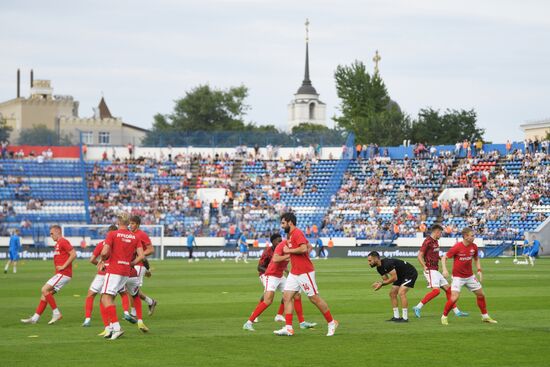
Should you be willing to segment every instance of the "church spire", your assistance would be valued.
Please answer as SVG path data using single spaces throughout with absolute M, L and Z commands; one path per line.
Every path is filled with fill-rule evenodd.
M 310 24 L 307 18 L 305 23 L 306 29 L 306 49 L 305 68 L 304 79 L 301 86 L 298 90 L 297 94 L 317 94 L 317 93 L 311 82 L 309 72 L 309 24 Z

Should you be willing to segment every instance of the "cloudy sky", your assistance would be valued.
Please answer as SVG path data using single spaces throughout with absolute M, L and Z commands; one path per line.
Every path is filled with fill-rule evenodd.
M 70 94 L 80 101 L 80 116 L 89 116 L 103 94 L 113 114 L 133 124 L 149 129 L 154 113 L 170 113 L 174 101 L 191 88 L 204 83 L 221 88 L 244 84 L 250 89 L 248 121 L 286 127 L 287 107 L 303 78 L 304 46 L 304 20 L 310 18 L 310 44 L 311 78 L 323 101 L 328 104 L 328 118 L 339 113 L 333 75 L 336 66 L 361 60 L 373 67 L 372 57 L 377 48 L 381 55 L 380 71 L 392 98 L 398 102 L 404 111 L 414 116 L 424 107 L 476 109 L 487 140 L 503 143 L 507 138 L 521 140 L 520 123 L 550 117 L 550 1 L 472 0 L 455 1 L 437 0 L 300 1 L 220 0 L 185 1 L 167 0 L 145 1 L 44 1 L 3 0 L 0 5 L 0 101 L 15 98 L 15 69 L 22 68 L 22 94 L 28 95 L 29 70 L 33 67 L 36 79 L 51 79 L 56 94 Z

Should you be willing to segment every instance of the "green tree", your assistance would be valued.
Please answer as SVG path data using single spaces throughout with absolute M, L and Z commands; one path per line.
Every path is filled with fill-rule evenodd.
M 399 145 L 407 134 L 410 123 L 407 117 L 403 115 L 398 105 L 390 99 L 385 85 L 379 74 L 370 75 L 367 71 L 364 62 L 356 61 L 349 66 L 338 65 L 334 74 L 336 83 L 337 94 L 341 101 L 340 106 L 341 116 L 333 118 L 340 129 L 354 132 L 358 143 L 375 143 L 381 145 Z
M 456 142 L 466 140 L 475 141 L 482 139 L 485 131 L 477 126 L 477 114 L 473 109 L 469 110 L 454 110 L 448 109 L 442 113 L 438 110 L 430 108 L 420 110 L 417 118 L 412 124 L 410 132 L 410 140 L 415 143 L 427 143 L 431 145 L 438 145 L 455 144 Z
M 18 144 L 23 145 L 41 145 L 45 146 L 52 145 L 61 146 L 72 145 L 70 136 L 66 135 L 59 137 L 57 133 L 53 130 L 49 129 L 46 125 L 34 125 L 32 128 L 22 129 L 19 135 Z
M 5 119 L 1 118 L 0 119 L 0 142 L 7 141 L 9 138 L 10 134 L 12 130 L 12 127 L 7 125 L 7 121 Z

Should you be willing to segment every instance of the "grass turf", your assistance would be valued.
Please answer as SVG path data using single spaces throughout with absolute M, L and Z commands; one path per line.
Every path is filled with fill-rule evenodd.
M 329 366 L 377 366 L 381 365 L 428 366 L 550 366 L 550 292 L 550 259 L 540 259 L 535 267 L 513 265 L 510 259 L 501 259 L 498 265 L 492 260 L 483 260 L 485 284 L 489 313 L 500 322 L 496 325 L 482 324 L 473 294 L 464 289 L 458 306 L 471 313 L 471 317 L 459 319 L 450 314 L 448 328 L 440 325 L 440 316 L 444 303 L 443 293 L 424 307 L 421 320 L 414 318 L 412 308 L 427 291 L 421 274 L 409 296 L 411 321 L 406 325 L 384 322 L 392 314 L 386 287 L 374 293 L 369 286 L 379 278 L 375 270 L 369 268 L 365 259 L 330 259 L 316 262 L 318 285 L 334 316 L 340 323 L 336 336 L 326 338 L 326 324 L 321 314 L 304 298 L 304 312 L 307 320 L 320 323 L 314 330 L 300 330 L 295 322 L 295 337 L 276 337 L 271 332 L 281 326 L 273 321 L 277 305 L 272 305 L 262 315 L 254 333 L 242 331 L 242 325 L 254 308 L 262 292 L 253 261 L 248 264 L 204 260 L 190 264 L 184 261 L 153 262 L 154 276 L 145 282 L 144 291 L 160 302 L 153 317 L 146 316 L 147 307 L 144 303 L 144 320 L 151 330 L 149 334 L 140 334 L 136 326 L 120 321 L 127 334 L 117 341 L 107 341 L 95 335 L 102 329 L 98 307 L 94 309 L 92 328 L 82 328 L 84 298 L 94 274 L 94 267 L 84 261 L 76 261 L 73 280 L 55 298 L 64 317 L 57 325 L 47 325 L 52 312 L 48 307 L 38 325 L 23 325 L 18 319 L 32 315 L 37 305 L 41 286 L 50 277 L 53 266 L 51 261 L 28 261 L 20 263 L 17 274 L 0 275 L 0 323 L 2 334 L 0 345 L 0 366 L 152 366 L 252 366 L 256 365 Z M 117 299 L 117 311 L 122 314 L 120 303 Z

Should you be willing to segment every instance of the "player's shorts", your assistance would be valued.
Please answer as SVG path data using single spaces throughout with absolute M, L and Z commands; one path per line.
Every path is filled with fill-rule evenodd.
M 264 278 L 264 292 L 274 292 L 278 290 L 282 292 L 284 291 L 286 282 L 286 278 L 284 276 L 279 278 L 274 276 L 265 275 Z
M 144 266 L 140 265 L 135 265 L 134 268 L 136 270 L 137 274 L 137 278 L 139 278 L 139 286 L 140 288 L 143 284 L 144 275 L 145 275 L 147 269 Z
M 96 274 L 96 275 L 90 286 L 89 290 L 97 294 L 98 293 L 100 293 L 102 289 L 104 283 L 105 275 L 101 274 Z
M 19 259 L 19 252 L 15 251 L 9 251 L 9 257 L 10 261 L 18 261 Z
M 399 278 L 393 283 L 391 284 L 394 286 L 404 286 L 410 288 L 414 288 L 415 283 L 418 275 L 417 273 L 413 274 L 408 274 L 402 277 L 403 278 Z
M 54 276 L 49 279 L 46 283 L 54 288 L 55 292 L 59 292 L 71 279 L 72 278 L 62 274 L 55 274 Z
M 539 253 L 539 251 L 531 251 L 529 254 L 530 257 L 537 257 Z
M 138 277 L 129 277 L 126 283 L 125 288 L 130 295 L 133 296 L 137 295 L 139 291 L 140 285 L 141 287 L 140 278 Z
M 317 285 L 315 279 L 315 271 L 307 273 L 297 275 L 293 274 L 289 274 L 284 287 L 284 291 L 295 291 L 297 292 L 302 291 L 309 297 L 313 296 L 319 293 Z
M 467 278 L 455 277 L 453 275 L 452 279 L 451 288 L 452 291 L 460 292 L 462 287 L 465 286 L 471 291 L 475 291 L 481 289 L 482 287 L 481 283 L 477 280 L 475 276 L 472 276 Z
M 101 292 L 103 294 L 107 294 L 115 296 L 121 291 L 125 290 L 125 285 L 129 277 L 116 274 L 107 273 L 105 276 L 105 280 Z
M 428 288 L 439 288 L 444 286 L 449 285 L 449 284 L 446 278 L 437 270 L 427 270 L 429 271 L 423 273 L 428 283 Z
M 265 276 L 266 275 L 262 274 L 260 276 L 259 274 L 259 279 L 262 285 L 263 286 L 264 286 L 264 282 Z

